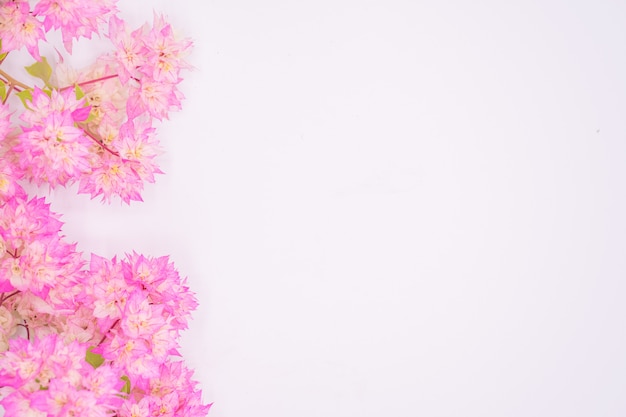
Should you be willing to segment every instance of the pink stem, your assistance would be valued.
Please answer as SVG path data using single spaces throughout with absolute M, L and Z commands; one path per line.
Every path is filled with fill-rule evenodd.
M 29 327 L 26 321 L 27 320 L 24 320 L 24 324 L 18 323 L 17 326 L 21 326 L 25 328 L 27 333 L 27 339 L 30 340 L 30 334 Z
M 101 345 L 106 339 L 109 332 L 119 323 L 120 319 L 117 319 L 111 326 L 108 331 L 104 334 L 97 346 Z
M 16 295 L 20 293 L 20 292 L 21 291 L 17 290 L 12 293 L 11 293 L 5 297 L 3 292 L 2 295 L 0 298 L 0 307 L 3 303 L 3 302 Z
M 86 129 L 83 129 L 87 136 L 91 138 L 94 142 L 101 146 L 104 150 L 108 151 L 111 154 L 119 157 L 119 154 L 109 148 L 102 142 L 94 136 L 91 132 Z
M 114 75 L 110 75 L 91 80 L 79 83 L 78 82 L 78 86 L 83 86 L 114 78 L 118 77 L 118 74 L 112 74 Z M 60 89 L 60 91 L 63 91 L 72 88 L 74 88 L 74 85 L 70 85 L 72 86 L 67 86 Z
M 12 84 L 10 84 L 9 88 L 3 101 L 2 100 L 2 104 L 5 104 L 13 90 L 14 90 L 15 86 Z

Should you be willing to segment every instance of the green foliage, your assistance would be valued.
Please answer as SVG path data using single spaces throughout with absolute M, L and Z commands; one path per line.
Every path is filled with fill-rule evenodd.
M 7 95 L 6 84 L 2 81 L 0 79 L 0 102 L 4 102 L 6 99 Z
M 75 86 L 75 91 L 76 99 L 78 100 L 82 99 L 85 95 L 84 91 L 81 88 L 77 83 Z
M 41 61 L 36 62 L 32 65 L 25 67 L 26 71 L 31 75 L 44 81 L 46 86 L 51 87 L 49 83 L 50 78 L 52 74 L 52 68 L 44 56 Z
M 29 108 L 27 101 L 31 101 L 32 103 L 32 90 L 28 89 L 25 89 L 15 94 L 20 98 L 24 107 Z
M 95 347 L 96 346 L 92 346 L 87 349 L 86 356 L 86 361 L 95 368 L 97 368 L 103 364 L 104 363 L 104 359 L 100 354 L 94 353 L 92 351 Z
M 84 96 L 85 98 L 85 94 L 80 85 L 76 84 L 75 84 L 74 88 L 75 92 L 76 100 L 81 100 Z M 84 123 L 88 123 L 92 122 L 95 118 L 95 115 L 93 111 L 90 111 L 88 118 L 84 121 Z M 86 101 L 84 105 L 86 107 L 90 105 Z
M 120 378 L 125 381 L 125 383 L 121 390 L 123 392 L 127 394 L 130 394 L 131 389 L 131 385 L 130 380 L 128 376 L 125 375 Z

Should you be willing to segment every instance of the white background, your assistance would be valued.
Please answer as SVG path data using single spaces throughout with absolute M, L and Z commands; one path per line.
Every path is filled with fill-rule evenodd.
M 65 213 L 65 234 L 84 251 L 110 256 L 134 250 L 156 256 L 169 254 L 197 294 L 201 304 L 183 341 L 185 359 L 194 367 L 213 417 L 426 416 L 623 416 L 626 412 L 626 280 L 626 164 L 626 1 L 384 1 L 120 0 L 119 6 L 134 25 L 152 18 L 152 9 L 166 13 L 181 33 L 194 39 L 196 46 L 190 60 L 195 67 L 181 87 L 186 95 L 185 109 L 160 128 L 160 138 L 167 153 L 160 159 L 166 174 L 147 190 L 143 204 L 105 206 L 68 192 L 52 192 L 53 210 Z

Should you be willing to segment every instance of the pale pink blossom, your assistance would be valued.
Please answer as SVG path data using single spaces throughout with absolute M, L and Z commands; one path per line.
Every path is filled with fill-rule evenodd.
M 147 30 L 145 26 L 131 32 L 126 27 L 125 23 L 119 18 L 112 16 L 109 20 L 109 25 L 108 36 L 116 49 L 113 55 L 114 59 L 119 66 L 118 73 L 120 80 L 125 84 L 137 73 L 137 69 L 143 65 L 145 61 L 143 38 L 143 33 Z
M 138 89 L 130 95 L 127 106 L 127 113 L 129 118 L 133 119 L 148 111 L 150 116 L 160 120 L 168 118 L 168 112 L 181 109 L 181 100 L 185 97 L 177 89 L 175 84 L 156 81 L 150 78 L 146 77 L 140 80 Z
M 162 81 L 171 84 L 177 84 L 180 80 L 180 73 L 181 69 L 190 69 L 189 64 L 183 59 L 187 54 L 193 43 L 188 39 L 177 39 L 170 24 L 166 22 L 163 16 L 155 13 L 152 28 L 144 39 L 146 63 L 141 70 L 147 75 L 156 81 Z
M 125 305 L 125 309 L 121 318 L 121 328 L 127 337 L 134 338 L 142 338 L 147 339 L 166 323 L 163 314 L 163 306 L 151 304 L 146 294 L 139 290 L 135 290 L 129 297 Z
M 92 163 L 91 170 L 89 175 L 84 175 L 80 178 L 79 189 L 79 193 L 83 193 L 90 194 L 92 198 L 102 195 L 102 201 L 109 202 L 113 196 L 118 196 L 124 202 L 128 203 L 132 200 L 137 201 L 141 201 L 141 192 L 143 189 L 143 184 L 132 163 L 124 160 L 118 156 L 103 152 L 101 157 Z
M 60 29 L 61 31 L 65 48 L 71 53 L 73 40 L 80 37 L 91 38 L 92 35 L 98 33 L 100 25 L 106 23 L 106 19 L 116 11 L 115 4 L 116 0 L 92 0 L 88 1 L 76 0 L 39 0 L 34 9 L 34 13 L 38 16 L 44 16 L 43 25 L 46 31 L 53 29 Z
M 209 412 L 190 370 L 179 361 L 179 337 L 198 301 L 167 256 L 155 258 L 132 253 L 119 260 L 92 255 L 87 269 L 81 253 L 61 235 L 62 223 L 43 198 L 28 198 L 21 181 L 56 186 L 79 182 L 79 190 L 109 201 L 116 195 L 125 203 L 140 199 L 145 182 L 154 182 L 156 174 L 162 173 L 155 160 L 161 151 L 155 136 L 154 124 L 180 108 L 182 96 L 176 85 L 181 81 L 181 70 L 190 68 L 184 60 L 192 42 L 178 38 L 163 16 L 155 14 L 153 23 L 130 32 L 115 14 L 115 0 L 8 0 L 0 1 L 0 24 L 1 54 L 24 47 L 39 61 L 38 44 L 49 30 L 60 30 L 66 49 L 71 52 L 73 40 L 98 34 L 106 26 L 115 51 L 81 72 L 60 64 L 50 80 L 45 62 L 27 70 L 44 81 L 46 88 L 28 87 L 3 74 L 7 102 L 0 105 L 0 404 L 7 416 L 46 417 L 60 416 L 123 417 L 171 416 L 202 417 Z M 19 91 L 23 106 L 15 96 Z
M 37 60 L 41 59 L 38 48 L 38 42 L 44 38 L 41 22 L 30 14 L 30 7 L 28 1 L 13 0 L 15 1 L 3 1 L 0 5 L 0 39 L 2 39 L 2 47 L 0 52 L 8 52 L 26 47 L 29 53 Z

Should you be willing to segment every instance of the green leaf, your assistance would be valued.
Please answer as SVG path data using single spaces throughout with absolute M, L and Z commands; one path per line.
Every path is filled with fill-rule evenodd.
M 32 101 L 32 90 L 28 89 L 21 91 L 15 94 L 20 98 L 24 107 L 29 108 L 27 101 Z
M 5 101 L 7 96 L 6 85 L 3 81 L 0 80 L 0 102 L 4 102 Z
M 85 360 L 95 368 L 97 368 L 103 364 L 104 363 L 104 359 L 100 354 L 94 353 L 92 351 L 95 347 L 96 346 L 92 346 L 87 349 L 86 356 Z
M 123 392 L 127 394 L 130 394 L 131 389 L 131 385 L 130 380 L 128 376 L 125 375 L 120 378 L 125 381 L 125 383 L 121 390 Z
M 85 95 L 84 91 L 81 88 L 77 83 L 75 86 L 75 91 L 76 99 L 78 100 L 82 99 Z
M 49 80 L 52 74 L 52 69 L 45 57 L 42 57 L 42 60 L 34 63 L 35 64 L 25 67 L 25 68 L 29 74 L 44 81 L 45 85 L 50 87 Z
M 94 115 L 93 106 L 92 108 L 87 119 L 83 122 L 89 124 L 90 123 L 94 121 L 96 117 L 95 113 Z

